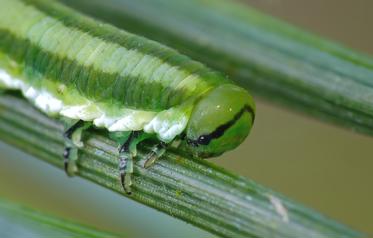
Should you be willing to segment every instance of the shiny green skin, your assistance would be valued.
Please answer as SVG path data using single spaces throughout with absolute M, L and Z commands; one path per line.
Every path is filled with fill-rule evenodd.
M 224 133 L 220 136 L 211 140 L 207 145 L 200 144 L 194 145 L 188 145 L 196 156 L 205 158 L 217 156 L 225 152 L 233 149 L 242 143 L 249 133 L 255 118 L 255 104 L 252 98 L 247 91 L 233 84 L 225 84 L 216 88 L 204 96 L 202 100 L 197 103 L 192 114 L 188 125 L 186 131 L 187 138 L 196 140 L 203 135 L 209 135 L 215 131 L 221 126 L 230 122 L 234 122 L 233 124 L 224 129 Z M 251 110 L 242 110 L 246 108 Z
M 244 90 L 230 83 L 225 77 L 163 45 L 86 17 L 54 1 L 40 0 L 0 0 L 0 5 L 4 8 L 0 12 L 0 67 L 19 75 L 36 88 L 51 85 L 50 90 L 58 91 L 54 85 L 66 85 L 64 100 L 74 100 L 73 91 L 93 102 L 108 105 L 111 111 L 124 107 L 132 109 L 158 112 L 186 104 L 185 110 L 191 110 L 189 122 L 185 130 L 186 141 L 195 139 L 202 135 L 210 133 L 223 124 L 232 120 L 239 110 L 246 106 L 250 107 L 253 113 L 245 113 L 228 129 L 218 138 L 214 138 L 208 145 L 184 144 L 193 154 L 203 157 L 214 156 L 238 146 L 248 134 L 252 125 L 255 109 L 254 103 L 250 95 Z M 221 109 L 215 110 L 219 104 Z

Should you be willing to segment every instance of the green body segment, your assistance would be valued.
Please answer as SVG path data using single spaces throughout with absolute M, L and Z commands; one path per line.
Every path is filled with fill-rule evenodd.
M 41 0 L 0 0 L 0 85 L 5 83 L 10 88 L 21 89 L 26 97 L 33 98 L 35 105 L 46 112 L 53 111 L 68 118 L 92 121 L 96 126 L 105 127 L 110 131 L 130 131 L 143 130 L 148 133 L 154 133 L 164 142 L 170 142 L 178 135 L 185 139 L 181 146 L 185 146 L 196 155 L 202 157 L 216 156 L 239 145 L 247 136 L 252 126 L 255 113 L 254 101 L 247 91 L 233 84 L 221 75 L 165 46 L 92 19 L 78 13 L 55 1 Z
M 105 102 L 123 105 L 129 108 L 160 111 L 182 103 L 192 97 L 198 96 L 218 84 L 224 82 L 224 78 L 198 63 L 162 45 L 82 16 L 57 3 L 46 1 L 35 1 L 1 0 L 0 19 L 0 41 L 1 52 L 7 55 L 14 60 L 23 68 L 24 78 L 37 87 L 41 87 L 45 80 L 57 81 L 77 90 L 85 97 L 93 101 Z

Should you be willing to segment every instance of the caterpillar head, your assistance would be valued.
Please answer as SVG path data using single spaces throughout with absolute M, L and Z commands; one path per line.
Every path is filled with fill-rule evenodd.
M 186 129 L 186 144 L 188 149 L 196 156 L 204 158 L 218 156 L 224 152 L 235 148 L 242 143 L 249 133 L 254 121 L 255 113 L 255 105 L 253 100 L 246 90 L 232 84 L 224 84 L 212 90 L 199 101 L 193 110 Z

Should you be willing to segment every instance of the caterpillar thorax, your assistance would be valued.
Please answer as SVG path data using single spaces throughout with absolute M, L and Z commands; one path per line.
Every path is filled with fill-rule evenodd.
M 254 105 L 252 99 L 246 91 L 232 84 L 219 74 L 165 46 L 91 19 L 80 14 L 55 2 L 39 0 L 0 0 L 1 5 L 0 14 L 0 81 L 5 87 L 19 90 L 40 109 L 49 114 L 93 122 L 97 127 L 104 127 L 111 131 L 123 131 L 144 130 L 149 133 L 156 133 L 161 140 L 168 142 L 186 130 L 189 144 L 203 148 L 206 143 L 203 138 L 216 141 L 214 137 L 219 137 L 226 132 L 240 142 L 248 134 L 254 115 Z M 238 121 L 243 121 L 239 127 L 235 128 Z M 226 150 L 233 146 L 223 146 Z M 206 151 L 200 153 L 215 154 Z M 227 127 L 218 129 L 223 125 Z

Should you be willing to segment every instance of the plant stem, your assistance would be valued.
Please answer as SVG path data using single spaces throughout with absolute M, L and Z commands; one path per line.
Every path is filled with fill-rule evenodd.
M 107 237 L 105 238 L 114 237 L 120 237 L 117 235 L 99 231 L 67 220 L 54 217 L 29 208 L 0 199 L 0 236 L 10 238 L 25 237 L 77 237 L 98 238 Z
M 204 160 L 188 158 L 175 151 L 169 152 L 150 169 L 143 169 L 144 156 L 149 150 L 149 145 L 144 145 L 139 147 L 139 155 L 135 163 L 133 182 L 133 194 L 129 198 L 195 225 L 222 237 L 360 237 L 361 234 L 296 203 L 279 194 L 268 189 L 250 180 L 228 172 Z M 5 94 L 0 97 L 0 139 L 62 169 L 63 165 L 62 153 L 63 147 L 62 126 L 56 121 L 46 117 L 28 103 L 15 95 Z M 78 163 L 80 176 L 100 185 L 126 196 L 121 186 L 118 178 L 117 149 L 114 142 L 104 137 L 100 131 L 91 131 L 86 134 L 84 147 L 80 152 Z
M 318 117 L 353 129 L 373 136 L 373 59 L 345 48 L 335 43 L 322 39 L 257 11 L 245 5 L 224 0 L 195 0 L 185 1 L 163 0 L 110 0 L 106 1 L 92 0 L 61 0 L 72 6 L 97 18 L 107 21 L 124 29 L 164 43 L 228 75 L 239 84 L 254 93 L 274 102 L 284 104 Z

